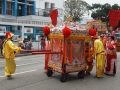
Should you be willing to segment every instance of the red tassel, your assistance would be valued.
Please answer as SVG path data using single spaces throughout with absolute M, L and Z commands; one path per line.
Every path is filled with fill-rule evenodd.
M 89 30 L 89 35 L 93 36 L 96 35 L 96 30 L 92 28 Z
M 44 35 L 46 35 L 50 34 L 50 28 L 47 26 L 46 25 L 43 29 Z
M 71 30 L 69 28 L 65 27 L 63 30 L 63 32 L 62 32 L 65 37 L 67 37 L 71 34 Z

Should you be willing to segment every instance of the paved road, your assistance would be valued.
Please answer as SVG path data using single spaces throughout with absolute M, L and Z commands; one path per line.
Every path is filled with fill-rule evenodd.
M 3 71 L 4 64 L 4 60 L 0 60 L 0 90 L 119 90 L 120 86 L 120 70 L 119 72 L 120 66 L 119 67 L 120 61 L 120 56 L 119 58 L 118 56 L 117 70 L 117 75 L 115 77 L 109 76 L 104 76 L 104 78 L 102 79 L 95 79 L 93 78 L 95 74 L 95 66 L 94 68 L 91 75 L 89 76 L 85 76 L 85 78 L 83 79 L 78 79 L 77 74 L 78 73 L 72 73 L 68 74 L 67 78 L 67 82 L 63 83 L 61 83 L 59 79 L 60 79 L 61 75 L 58 73 L 54 73 L 52 77 L 47 77 L 43 70 L 44 64 L 44 55 L 36 55 L 32 56 L 16 57 L 17 69 L 13 80 L 7 80 L 5 76 L 4 78 L 4 69 Z M 120 54 L 119 52 L 118 55 L 119 56 Z

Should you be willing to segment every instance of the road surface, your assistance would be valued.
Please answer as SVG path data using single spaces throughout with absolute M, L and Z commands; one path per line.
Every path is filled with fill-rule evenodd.
M 120 53 L 118 53 L 117 71 L 117 73 L 115 77 L 111 76 L 106 76 L 105 74 L 103 79 L 94 79 L 95 73 L 95 65 L 93 71 L 92 70 L 91 75 L 87 76 L 86 75 L 84 79 L 78 79 L 77 74 L 77 72 L 68 74 L 67 77 L 67 81 L 63 83 L 61 83 L 59 79 L 60 79 L 61 75 L 58 73 L 53 73 L 52 77 L 47 77 L 46 73 L 44 73 L 44 55 L 35 55 L 31 56 L 17 57 L 16 60 L 17 67 L 16 72 L 13 76 L 15 78 L 12 80 L 7 80 L 5 76 L 4 75 L 4 60 L 1 59 L 0 62 L 0 90 L 120 90 L 120 57 Z

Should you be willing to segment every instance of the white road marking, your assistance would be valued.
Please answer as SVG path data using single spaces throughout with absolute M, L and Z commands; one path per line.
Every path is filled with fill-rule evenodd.
M 18 61 L 22 59 L 23 58 L 15 58 L 15 61 Z M 1 62 L 0 60 L 0 63 L 4 62 L 6 60 L 4 59 L 3 58 Z
M 13 74 L 14 75 L 18 75 L 31 72 L 37 71 L 37 69 L 33 69 L 35 70 L 26 71 Z M 7 76 L 0 76 L 0 78 L 5 77 Z
M 5 61 L 0 61 L 0 63 L 3 63 Z
M 34 63 L 29 63 L 17 65 L 15 66 L 21 66 L 30 65 L 38 63 L 41 63 L 39 62 L 32 62 Z
M 23 59 L 21 58 L 15 58 L 16 61 Z

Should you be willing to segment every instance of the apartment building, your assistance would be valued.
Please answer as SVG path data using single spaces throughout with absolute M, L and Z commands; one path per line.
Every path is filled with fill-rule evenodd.
M 49 16 L 50 11 L 56 8 L 57 9 L 58 9 L 59 16 L 58 19 L 58 24 L 62 22 L 61 16 L 62 18 L 63 14 L 63 4 L 64 0 L 60 0 L 59 2 L 56 0 L 0 0 L 0 33 L 5 33 L 3 32 L 9 31 L 13 32 L 15 34 L 14 39 L 15 42 L 16 40 L 19 35 L 23 37 L 21 38 L 24 40 L 28 40 L 29 37 L 33 37 L 34 39 L 32 40 L 36 42 L 40 40 L 39 39 L 40 35 L 43 35 L 42 28 L 46 25 L 52 22 Z

